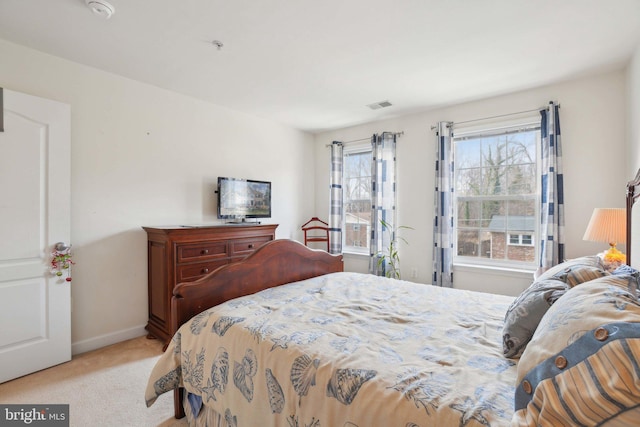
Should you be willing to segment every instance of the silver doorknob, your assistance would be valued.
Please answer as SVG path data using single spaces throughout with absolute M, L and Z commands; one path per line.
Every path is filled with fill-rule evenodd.
M 69 245 L 63 242 L 59 242 L 54 245 L 54 249 L 59 252 L 64 252 L 70 249 L 72 245 Z

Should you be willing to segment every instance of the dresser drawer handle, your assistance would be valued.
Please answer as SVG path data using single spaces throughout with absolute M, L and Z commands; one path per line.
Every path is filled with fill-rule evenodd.
M 209 250 L 207 249 L 203 249 L 201 252 L 202 255 L 207 255 L 209 252 Z
M 250 249 L 254 248 L 254 244 L 249 244 L 248 247 Z
M 202 274 L 205 274 L 209 272 L 209 269 L 207 268 L 203 268 L 201 271 Z

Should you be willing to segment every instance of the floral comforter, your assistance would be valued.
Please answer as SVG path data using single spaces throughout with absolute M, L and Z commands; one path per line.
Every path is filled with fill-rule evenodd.
M 513 402 L 516 364 L 502 356 L 502 327 L 505 311 L 514 298 L 424 285 L 354 273 L 334 273 L 272 289 L 230 301 L 203 312 L 181 327 L 151 373 L 146 392 L 146 402 L 149 407 L 159 395 L 181 385 L 189 393 L 186 411 L 195 419 L 205 406 L 221 415 L 222 426 L 319 426 L 359 427 L 380 426 L 419 427 L 434 426 L 503 426 L 509 424 L 514 411 Z

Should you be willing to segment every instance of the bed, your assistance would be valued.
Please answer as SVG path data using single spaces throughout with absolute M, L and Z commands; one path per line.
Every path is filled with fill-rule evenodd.
M 177 285 L 172 302 L 174 336 L 149 377 L 145 398 L 148 406 L 160 395 L 171 390 L 175 393 L 176 417 L 186 416 L 191 426 L 337 426 L 342 427 L 399 426 L 634 425 L 640 417 L 640 303 L 638 299 L 638 272 L 626 265 L 610 274 L 597 256 L 575 258 L 546 271 L 518 298 L 445 288 L 342 271 L 342 257 L 311 249 L 291 240 L 274 240 L 241 262 L 223 267 L 196 282 Z M 640 172 L 627 188 L 627 200 L 636 200 L 640 184 Z M 627 208 L 631 219 L 632 201 Z

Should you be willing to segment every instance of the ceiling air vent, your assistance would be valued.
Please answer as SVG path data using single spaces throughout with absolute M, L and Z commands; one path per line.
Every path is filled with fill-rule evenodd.
M 392 104 L 387 100 L 383 101 L 382 101 L 367 105 L 370 109 L 375 110 L 392 106 Z

